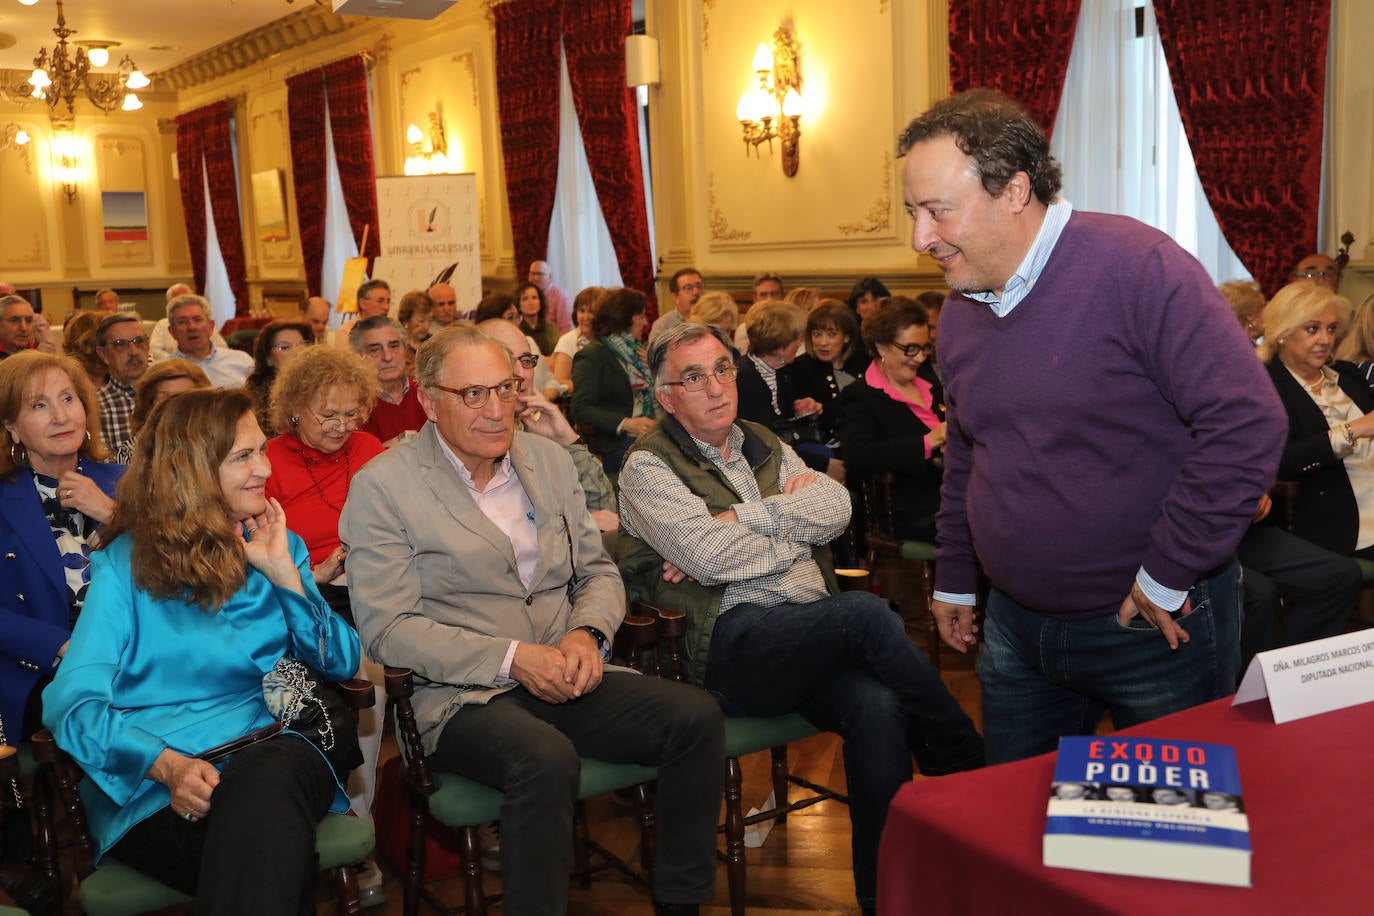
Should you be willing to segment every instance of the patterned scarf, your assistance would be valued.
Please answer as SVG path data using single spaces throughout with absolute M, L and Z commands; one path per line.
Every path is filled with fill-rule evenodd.
M 35 487 L 60 555 L 69 592 L 69 620 L 73 627 L 80 612 L 90 581 L 90 551 L 96 544 L 94 529 L 81 512 L 62 506 L 57 494 L 58 480 L 34 471 Z
M 652 384 L 647 366 L 644 359 L 644 351 L 640 343 L 627 333 L 622 332 L 612 335 L 605 335 L 600 338 L 615 355 L 629 376 L 632 392 L 640 404 L 642 416 L 653 419 L 656 415 Z

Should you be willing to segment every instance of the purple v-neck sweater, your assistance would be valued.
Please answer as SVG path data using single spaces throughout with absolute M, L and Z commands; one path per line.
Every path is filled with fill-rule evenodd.
M 1104 214 L 1074 212 L 1031 293 L 1001 320 L 985 304 L 952 294 L 941 316 L 938 354 L 945 381 L 949 428 L 938 530 L 937 590 L 966 594 L 975 591 L 975 554 L 993 584 L 1020 604 L 1054 615 L 1081 617 L 1117 612 L 1141 566 L 1160 584 L 1182 590 L 1233 553 L 1263 493 L 1273 482 L 1287 428 L 1283 409 L 1245 334 L 1201 266 L 1165 235 L 1135 220 Z

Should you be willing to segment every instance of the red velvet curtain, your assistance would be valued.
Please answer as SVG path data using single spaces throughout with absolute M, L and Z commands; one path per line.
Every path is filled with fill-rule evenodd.
M 360 254 L 371 259 L 380 253 L 377 203 L 366 67 L 361 55 L 330 62 L 323 69 L 335 155 L 348 214 L 355 241 L 361 244 L 364 228 L 370 226 L 367 242 Z
M 287 78 L 290 146 L 296 211 L 309 296 L 320 295 L 325 228 L 326 170 L 324 73 L 322 69 L 315 69 Z
M 179 188 L 193 271 L 193 281 L 197 291 L 203 291 L 205 282 L 207 230 L 204 185 L 203 142 L 209 108 L 200 108 L 175 117 Z
M 355 242 L 361 242 L 364 228 L 370 226 L 366 248 L 361 254 L 370 258 L 377 256 L 380 246 L 366 67 L 362 57 L 355 55 L 291 77 L 287 79 L 290 140 L 295 201 L 309 295 L 320 295 L 326 219 L 326 139 L 324 130 L 326 105 L 343 194 Z
M 955 93 L 973 88 L 992 88 L 1020 102 L 1050 135 L 1054 126 L 1076 29 L 1080 0 L 1026 0 L 1012 3 L 1005 0 L 949 0 L 950 85 Z
M 524 270 L 531 261 L 545 258 L 556 189 L 559 137 L 559 45 L 562 29 L 562 0 L 509 0 L 493 7 L 496 27 L 496 69 L 501 136 L 517 273 Z
M 1285 283 L 1293 265 L 1316 249 L 1327 41 L 1330 21 L 1330 0 L 1154 0 L 1159 32 L 1182 119 L 1203 188 L 1227 241 L 1269 296 Z
M 239 198 L 230 127 L 231 115 L 227 101 L 221 100 L 177 117 L 177 150 L 181 192 L 197 289 L 203 292 L 205 283 L 207 230 L 204 215 L 204 188 L 202 184 L 202 170 L 209 189 L 211 210 L 222 256 L 235 300 L 235 316 L 249 315 L 249 297 L 246 276 L 246 261 L 240 219 Z
M 633 92 L 626 86 L 625 39 L 632 31 L 631 0 L 564 0 L 563 37 L 571 86 L 589 166 L 614 247 L 624 285 L 646 292 L 652 303 L 656 295 L 640 155 L 637 108 Z

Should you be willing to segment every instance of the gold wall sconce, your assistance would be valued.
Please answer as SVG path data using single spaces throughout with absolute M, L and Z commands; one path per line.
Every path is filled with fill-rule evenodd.
M 24 163 L 26 172 L 31 172 L 30 148 L 31 136 L 16 124 L 11 122 L 5 125 L 3 132 L 0 136 L 0 151 L 14 149 Z
M 79 141 L 70 132 L 60 131 L 54 135 L 52 150 L 53 181 L 62 188 L 69 204 L 73 204 L 81 181 L 81 162 Z
M 747 152 L 751 150 L 759 157 L 758 147 L 767 141 L 771 152 L 773 138 L 781 141 L 783 171 L 788 178 L 796 175 L 799 164 L 800 121 L 806 110 L 800 93 L 801 83 L 799 45 L 791 30 L 784 26 L 774 32 L 772 49 L 762 42 L 754 54 L 752 66 L 759 83 L 741 96 L 736 110 Z
M 410 147 L 411 153 L 405 160 L 403 171 L 405 175 L 453 174 L 462 171 L 462 158 L 461 147 L 450 157 L 444 120 L 440 112 L 430 111 L 428 115 L 429 129 L 424 131 L 414 123 L 409 124 L 406 131 L 406 140 Z

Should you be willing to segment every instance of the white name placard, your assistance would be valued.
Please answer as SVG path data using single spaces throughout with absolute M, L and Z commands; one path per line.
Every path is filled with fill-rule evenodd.
M 1254 657 L 1233 700 L 1233 705 L 1268 697 L 1277 724 L 1374 700 L 1374 631 L 1365 630 L 1260 653 Z

